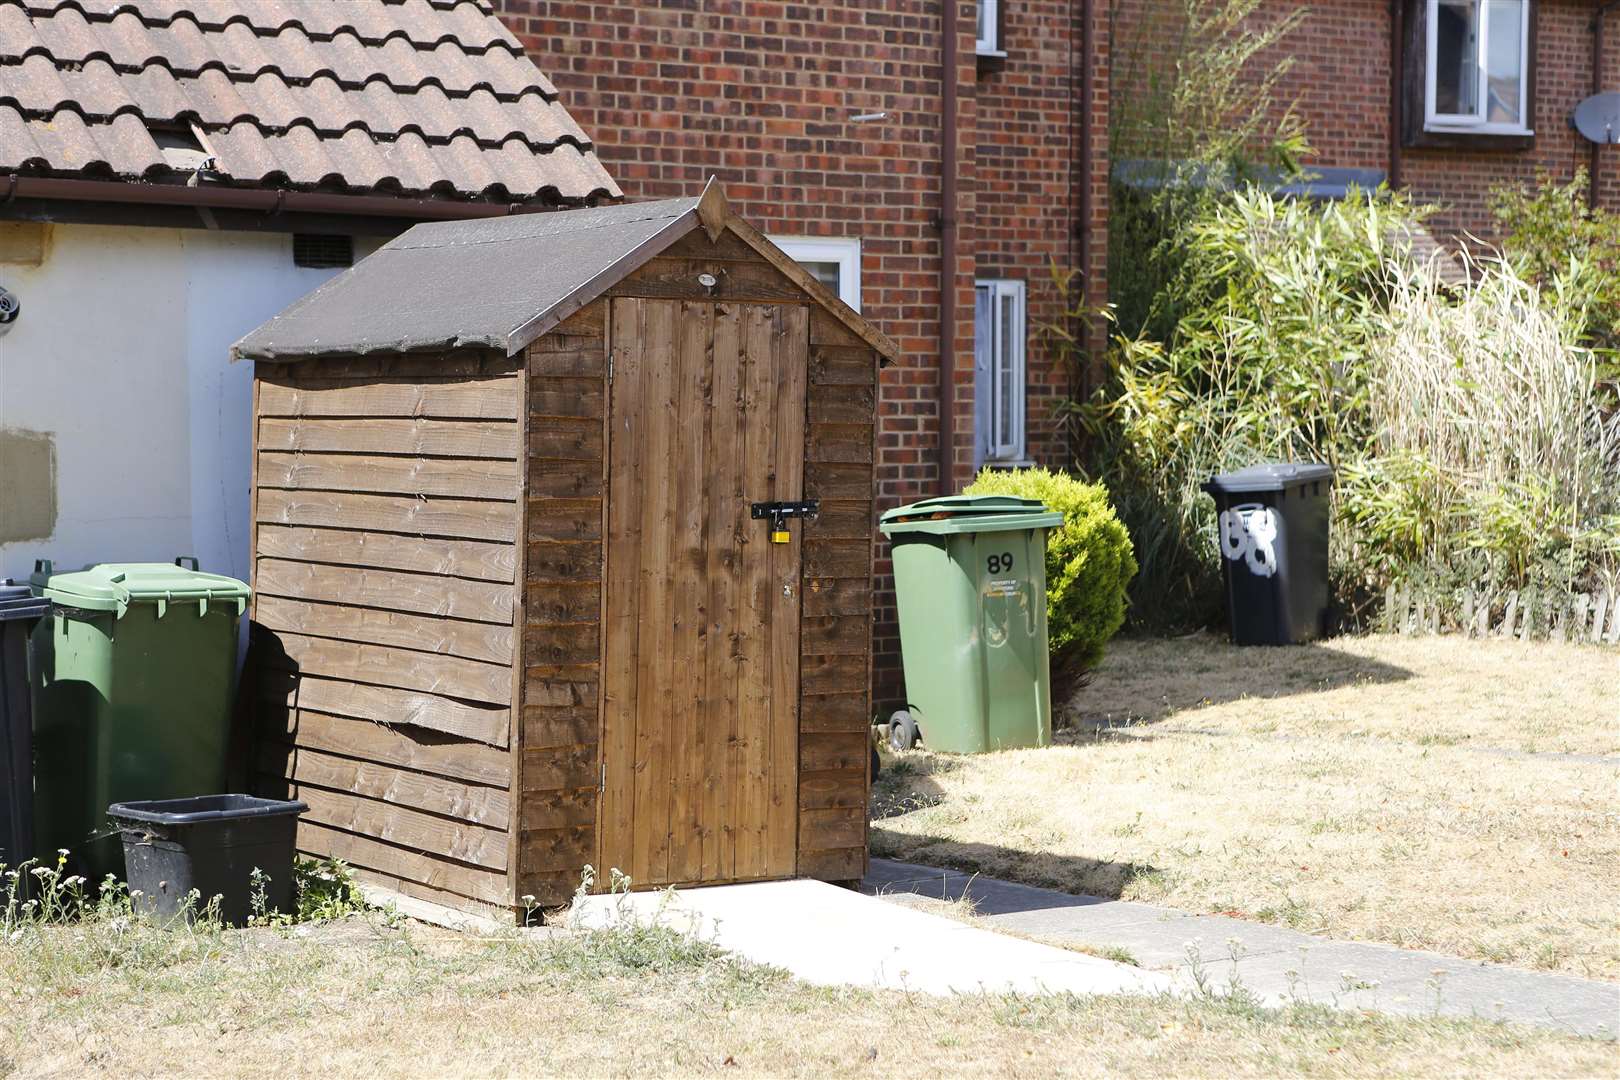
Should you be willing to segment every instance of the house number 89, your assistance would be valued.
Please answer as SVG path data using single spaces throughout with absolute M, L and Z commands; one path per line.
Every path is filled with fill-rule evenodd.
M 987 561 L 988 571 L 993 574 L 997 574 L 1011 571 L 1013 567 L 1013 556 L 1009 551 L 998 555 L 991 555 Z

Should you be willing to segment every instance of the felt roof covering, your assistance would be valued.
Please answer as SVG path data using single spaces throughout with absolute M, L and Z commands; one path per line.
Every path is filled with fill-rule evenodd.
M 703 227 L 712 238 L 728 228 L 888 360 L 898 358 L 897 347 L 750 226 L 731 215 L 720 185 L 712 179 L 700 197 L 613 205 L 576 210 L 416 225 L 337 277 L 331 279 L 235 343 L 232 357 L 269 361 L 292 361 L 319 356 L 487 347 L 513 355 L 693 230 Z

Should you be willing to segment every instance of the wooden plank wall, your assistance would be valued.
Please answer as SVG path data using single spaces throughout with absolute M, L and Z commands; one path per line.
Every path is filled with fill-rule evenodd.
M 868 866 L 867 834 L 871 708 L 870 634 L 872 621 L 874 451 L 878 358 L 873 350 L 823 309 L 812 308 L 804 496 L 821 500 L 819 516 L 806 524 L 802 574 L 801 684 L 798 873 L 804 876 L 836 881 L 862 878 Z
M 440 904 L 511 913 L 510 845 L 516 596 L 521 386 L 516 362 L 482 351 L 258 365 L 256 391 L 254 518 L 254 657 L 260 676 L 256 768 L 261 789 L 301 798 L 311 807 L 299 824 L 299 849 L 308 855 L 342 857 L 364 878 Z
M 599 782 L 600 636 L 603 567 L 605 407 L 605 299 L 588 305 L 528 348 L 529 412 L 523 703 L 521 713 L 517 822 L 518 894 L 548 905 L 565 902 L 579 885 L 582 868 L 594 860 Z

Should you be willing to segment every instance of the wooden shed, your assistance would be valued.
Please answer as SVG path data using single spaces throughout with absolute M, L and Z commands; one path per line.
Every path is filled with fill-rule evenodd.
M 261 789 L 305 800 L 299 850 L 347 860 L 361 877 L 414 897 L 509 918 L 530 903 L 562 903 L 577 888 L 584 865 L 623 870 L 640 887 L 782 878 L 858 879 L 867 867 L 873 456 L 877 369 L 896 347 L 731 211 L 713 182 L 700 198 L 417 226 L 238 342 L 235 355 L 254 361 L 253 656 L 259 684 L 254 763 Z

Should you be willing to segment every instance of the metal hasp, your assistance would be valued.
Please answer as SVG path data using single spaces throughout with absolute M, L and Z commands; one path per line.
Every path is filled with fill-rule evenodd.
M 803 501 L 757 502 L 751 504 L 751 518 L 756 519 L 770 518 L 773 532 L 784 530 L 787 518 L 798 517 L 815 517 L 819 512 L 819 500 L 807 500 Z
M 751 518 L 756 519 L 769 518 L 771 522 L 771 542 L 777 544 L 791 543 L 791 535 L 786 526 L 787 519 L 791 517 L 815 517 L 819 511 L 819 499 L 793 502 L 757 502 L 751 504 Z

